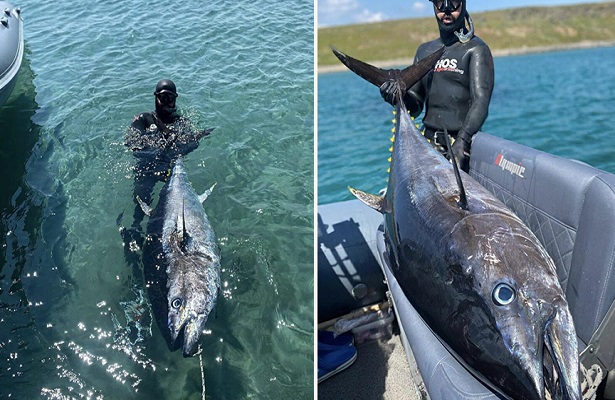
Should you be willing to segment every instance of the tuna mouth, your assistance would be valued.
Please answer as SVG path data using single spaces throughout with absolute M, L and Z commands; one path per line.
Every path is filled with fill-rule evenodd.
M 183 356 L 186 357 L 192 357 L 197 353 L 198 347 L 197 345 L 200 339 L 202 330 L 201 327 L 204 323 L 206 318 L 202 313 L 185 321 L 177 328 L 170 324 L 170 331 L 173 342 L 176 349 L 181 347 Z
M 549 321 L 544 333 L 544 341 L 545 349 L 543 359 L 543 365 L 545 388 L 551 393 L 551 398 L 564 399 L 580 399 L 579 370 L 578 372 L 579 365 L 576 341 L 576 337 L 562 337 L 560 327 L 562 320 L 556 315 L 553 320 Z
M 196 349 L 188 345 L 187 347 L 186 342 L 186 325 L 182 326 L 177 337 L 175 341 L 177 346 L 181 347 L 183 356 L 185 357 L 189 357 L 193 356 L 196 352 Z
M 539 305 L 528 303 L 527 319 L 523 320 L 522 324 L 512 322 L 502 331 L 504 340 L 506 340 L 509 353 L 512 357 L 508 362 L 501 364 L 508 372 L 501 374 L 496 372 L 489 377 L 503 380 L 499 386 L 507 396 L 514 399 L 533 400 L 544 399 L 547 392 L 551 399 L 566 400 L 581 400 L 579 376 L 579 360 L 576 334 L 571 316 L 567 308 L 567 304 L 559 299 L 549 303 L 544 303 Z
M 580 400 L 579 365 L 576 334 L 571 330 L 572 320 L 569 314 L 561 311 L 556 307 L 545 323 L 542 333 L 542 342 L 538 354 L 542 355 L 535 366 L 527 372 L 534 388 L 534 398 L 544 398 L 546 392 L 550 393 L 551 399 Z

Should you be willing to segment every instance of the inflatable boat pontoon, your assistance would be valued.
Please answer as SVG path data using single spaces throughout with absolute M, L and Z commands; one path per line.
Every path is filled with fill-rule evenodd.
M 15 85 L 17 79 L 17 75 L 22 62 L 24 51 L 23 24 L 20 14 L 20 9 L 4 1 L 0 1 L 0 102 L 0 107 L 3 106 L 9 97 Z

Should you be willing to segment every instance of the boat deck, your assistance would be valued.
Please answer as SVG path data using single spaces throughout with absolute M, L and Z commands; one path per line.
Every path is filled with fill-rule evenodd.
M 318 385 L 318 400 L 373 400 L 377 399 L 392 400 L 422 400 L 428 397 L 422 394 L 422 381 L 411 354 L 410 357 L 410 366 L 398 332 L 394 332 L 391 339 L 374 341 L 357 346 L 357 359 L 350 367 L 326 380 Z

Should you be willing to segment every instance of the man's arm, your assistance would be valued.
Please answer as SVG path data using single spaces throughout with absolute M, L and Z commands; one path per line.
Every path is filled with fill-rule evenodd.
M 141 145 L 141 138 L 145 135 L 145 131 L 147 128 L 147 122 L 144 114 L 138 114 L 132 121 L 132 122 L 126 131 L 126 135 L 124 137 L 124 146 L 129 147 L 133 150 Z
M 137 150 L 141 148 L 143 144 L 143 140 L 142 139 L 145 134 L 146 127 L 146 123 L 145 119 L 144 114 L 138 114 L 133 120 L 131 124 L 127 129 L 124 139 L 124 145 L 128 147 L 132 150 Z
M 487 45 L 483 44 L 473 48 L 470 54 L 471 58 L 468 67 L 470 79 L 470 88 L 471 105 L 465 118 L 456 140 L 452 146 L 452 150 L 461 169 L 468 172 L 472 137 L 477 133 L 486 119 L 488 114 L 488 109 L 494 84 L 494 72 L 493 59 L 490 51 Z
M 141 134 L 145 134 L 146 128 L 147 128 L 146 123 L 146 119 L 144 113 L 142 113 L 134 117 L 129 129 L 134 130 Z
M 403 100 L 412 117 L 418 117 L 421 113 L 423 109 L 424 102 L 426 89 L 425 90 L 424 77 L 412 87 L 406 91 L 404 95 Z
M 488 46 L 483 44 L 472 49 L 471 59 L 469 65 L 471 106 L 470 107 L 458 135 L 464 140 L 469 142 L 474 134 L 480 129 L 487 117 L 489 105 L 494 85 L 494 71 L 493 58 Z
M 207 128 L 195 134 L 197 142 L 198 141 L 202 138 L 209 135 L 215 128 Z
M 410 112 L 411 116 L 416 117 L 421 114 L 423 108 L 426 92 L 426 87 L 425 83 L 427 78 L 424 77 L 420 80 L 403 94 L 403 100 L 406 107 Z M 397 87 L 394 80 L 390 80 L 381 85 L 380 90 L 381 95 L 385 101 L 392 105 L 395 105 L 395 92 Z M 425 46 L 421 45 L 417 50 L 415 55 L 413 64 L 415 64 L 423 57 L 430 54 L 432 54 L 425 50 Z
M 194 150 L 198 147 L 200 140 L 204 137 L 209 135 L 215 128 L 209 128 L 197 131 L 193 130 L 192 123 L 187 118 L 182 116 L 178 122 L 179 130 L 178 134 L 172 139 L 170 150 L 180 155 L 186 155 Z

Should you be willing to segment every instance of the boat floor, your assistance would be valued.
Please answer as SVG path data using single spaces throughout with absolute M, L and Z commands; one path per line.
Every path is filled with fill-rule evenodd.
M 427 398 L 422 392 L 424 391 L 422 381 L 413 357 L 410 351 L 408 359 L 398 332 L 394 332 L 391 338 L 387 340 L 374 341 L 357 346 L 357 359 L 350 367 L 324 381 L 318 385 L 318 400 L 343 400 L 347 399 L 358 400 L 421 400 Z

